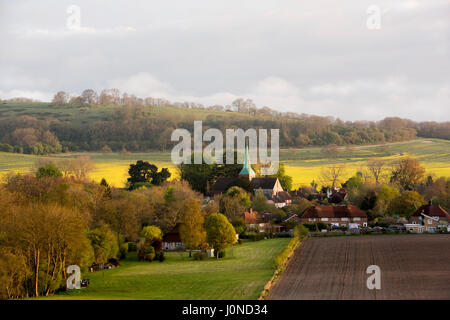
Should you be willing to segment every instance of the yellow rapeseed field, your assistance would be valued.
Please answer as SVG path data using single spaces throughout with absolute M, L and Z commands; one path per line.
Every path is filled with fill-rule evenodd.
M 408 156 L 419 160 L 429 175 L 450 177 L 450 141 L 435 139 L 428 139 L 383 145 L 383 150 L 378 150 L 376 146 L 356 146 L 353 154 L 348 156 L 342 155 L 336 159 L 332 160 L 325 158 L 321 153 L 320 148 L 297 149 L 285 149 L 280 151 L 281 161 L 285 164 L 287 174 L 293 177 L 294 187 L 309 185 L 313 180 L 321 186 L 320 178 L 322 169 L 328 167 L 334 163 L 345 165 L 343 177 L 344 181 L 359 171 L 363 171 L 368 160 L 374 158 L 385 159 L 388 163 Z M 175 166 L 170 160 L 170 153 L 152 152 L 149 153 L 123 154 L 82 153 L 90 156 L 95 165 L 95 169 L 91 173 L 91 178 L 97 182 L 104 178 L 112 185 L 116 187 L 124 187 L 127 177 L 127 172 L 130 164 L 140 160 L 148 161 L 156 165 L 160 168 L 168 168 L 172 175 L 171 179 L 178 178 L 178 172 Z M 10 172 L 33 173 L 33 165 L 38 156 L 0 152 L 0 176 Z M 81 154 L 66 154 L 52 156 L 52 158 L 59 159 L 65 157 L 74 157 Z

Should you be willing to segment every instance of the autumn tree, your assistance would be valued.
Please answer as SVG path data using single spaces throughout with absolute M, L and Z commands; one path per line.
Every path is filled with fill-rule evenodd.
M 375 206 L 373 210 L 373 216 L 381 216 L 385 214 L 389 205 L 392 200 L 393 199 L 399 195 L 399 190 L 396 188 L 392 186 L 387 185 L 383 185 L 378 189 L 377 193 L 377 197 Z
M 10 256 L 9 262 L 16 264 L 25 264 L 29 274 L 27 281 L 29 285 L 22 289 L 22 296 L 27 295 L 36 296 L 47 295 L 64 286 L 65 269 L 68 264 L 77 264 L 84 268 L 92 262 L 90 258 L 92 250 L 86 236 L 86 217 L 76 209 L 65 208 L 58 205 L 41 203 L 10 207 L 7 216 L 2 221 L 0 228 L 0 233 L 5 235 L 1 245 L 3 248 L 7 247 L 14 248 L 15 258 Z
M 194 199 L 190 199 L 185 202 L 181 219 L 180 230 L 180 235 L 182 242 L 189 251 L 189 257 L 191 257 L 191 251 L 200 247 L 204 243 L 206 238 L 206 234 L 204 226 L 204 216 L 201 210 L 200 203 Z
M 141 236 L 144 237 L 147 241 L 152 242 L 156 240 L 162 240 L 162 232 L 160 228 L 156 226 L 148 226 L 144 227 L 141 233 Z
M 406 191 L 392 199 L 387 209 L 387 213 L 390 215 L 399 215 L 404 217 L 409 218 L 411 214 L 415 212 L 418 208 L 426 203 L 423 197 L 418 193 L 414 191 Z
M 83 104 L 91 105 L 93 104 L 97 104 L 98 102 L 98 96 L 96 92 L 94 90 L 90 89 L 87 89 L 82 92 L 81 97 Z
M 119 252 L 119 248 L 118 241 L 116 237 L 108 225 L 103 225 L 99 227 L 92 230 L 88 233 L 88 237 L 91 242 L 94 251 L 95 263 L 103 263 L 107 262 L 111 258 L 117 258 Z
M 232 225 L 224 215 L 220 214 L 211 214 L 206 220 L 207 243 L 212 246 L 215 250 L 216 257 L 219 258 L 219 252 L 232 245 L 236 242 L 236 232 Z
M 245 210 L 248 210 L 251 204 L 250 198 L 247 192 L 243 189 L 237 186 L 233 186 L 226 191 L 221 197 L 219 203 L 219 209 L 229 220 L 233 222 L 237 219 L 241 217 Z
M 414 190 L 414 189 L 424 176 L 425 170 L 422 166 L 419 161 L 408 157 L 406 157 L 395 163 L 392 172 L 391 179 L 391 183 L 397 184 L 402 190 Z
M 69 101 L 69 96 L 66 92 L 62 91 L 60 91 L 56 93 L 53 98 L 52 103 L 53 106 L 62 106 L 68 103 Z

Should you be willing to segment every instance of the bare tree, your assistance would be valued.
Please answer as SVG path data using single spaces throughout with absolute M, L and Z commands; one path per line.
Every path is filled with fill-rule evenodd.
M 330 185 L 330 183 L 332 187 L 336 187 L 337 184 L 342 182 L 342 178 L 345 172 L 345 165 L 343 164 L 332 164 L 330 165 L 322 168 L 320 178 L 322 184 L 326 185 Z
M 88 176 L 89 172 L 91 172 L 95 167 L 89 156 L 81 156 L 79 157 L 71 160 L 70 165 L 70 171 L 76 178 L 81 179 L 86 179 Z
M 335 144 L 330 144 L 328 145 L 323 147 L 322 149 L 322 153 L 326 155 L 329 158 L 336 158 L 339 156 L 340 152 L 338 146 Z
M 372 159 L 367 162 L 367 168 L 370 174 L 374 179 L 377 185 L 378 184 L 379 184 L 384 177 L 385 175 L 385 169 L 386 163 L 384 160 L 380 159 Z

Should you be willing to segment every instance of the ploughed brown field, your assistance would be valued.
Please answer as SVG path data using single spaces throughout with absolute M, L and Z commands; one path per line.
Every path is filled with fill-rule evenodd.
M 271 289 L 266 299 L 298 300 L 305 299 L 450 299 L 450 235 L 437 234 L 435 235 L 392 235 L 316 238 L 312 238 L 304 242 L 297 250 L 287 267 Z M 366 270 L 369 265 L 378 265 L 381 270 L 381 289 L 368 290 L 366 283 L 371 274 L 366 274 Z

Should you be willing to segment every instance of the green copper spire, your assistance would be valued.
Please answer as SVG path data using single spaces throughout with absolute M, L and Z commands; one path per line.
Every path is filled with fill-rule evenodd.
M 255 173 L 251 166 L 249 156 L 248 149 L 248 145 L 246 145 L 244 160 L 244 164 L 242 169 L 239 174 L 242 175 L 247 175 L 250 177 L 254 177 L 255 175 Z

